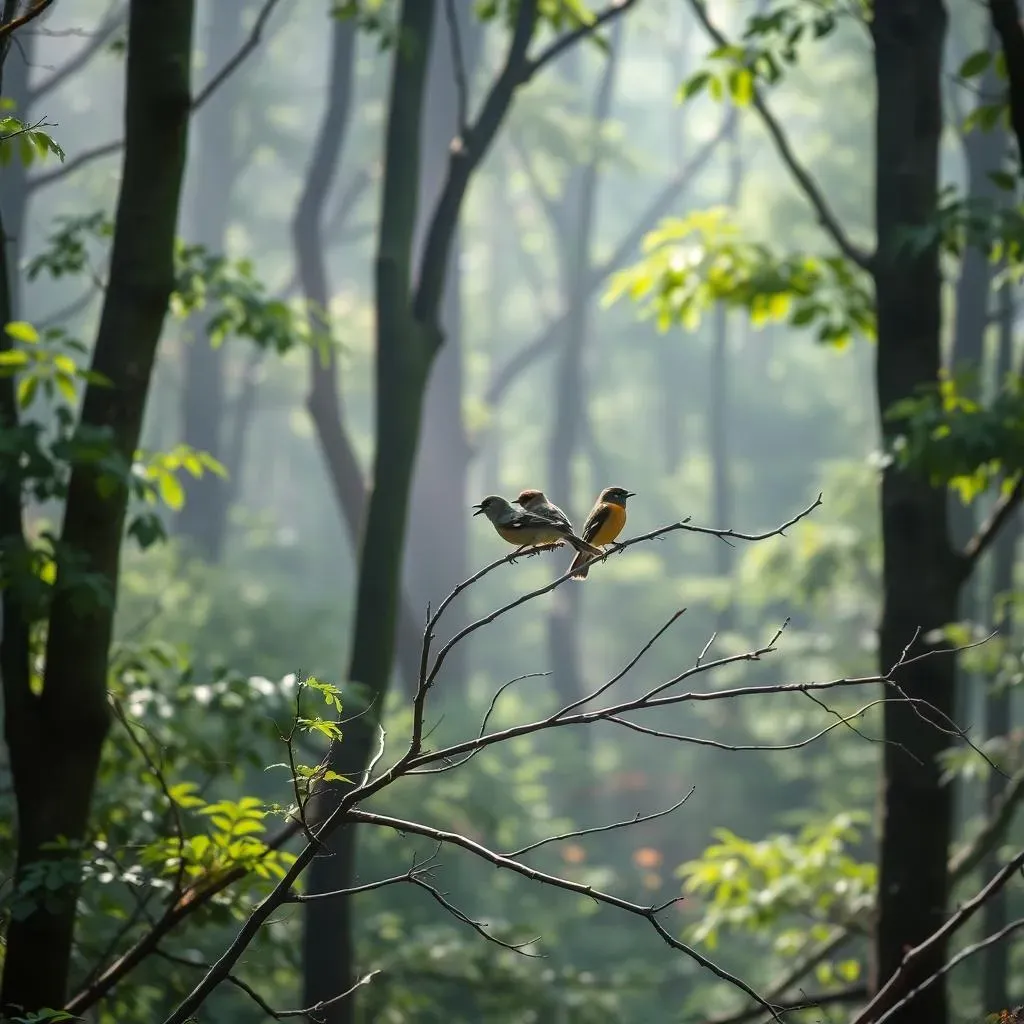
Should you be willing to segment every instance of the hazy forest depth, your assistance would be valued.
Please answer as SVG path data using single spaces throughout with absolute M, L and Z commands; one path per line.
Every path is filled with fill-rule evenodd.
M 287 1019 L 343 1024 L 1024 1024 L 1024 602 L 1019 564 L 1024 490 L 1024 205 L 1024 29 L 1013 0 L 31 0 L 0 0 L 0 656 L 4 717 L 0 764 L 0 1020 L 13 1024 L 232 1024 Z

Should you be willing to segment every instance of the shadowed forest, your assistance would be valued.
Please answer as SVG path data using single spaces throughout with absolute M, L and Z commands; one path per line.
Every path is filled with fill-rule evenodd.
M 1019 1024 L 1024 1016 L 1024 610 L 1018 566 L 1024 491 L 1024 206 L 1024 29 L 1014 0 L 304 0 L 1 0 L 0 21 L 0 662 L 5 722 L 0 758 L 0 1019 L 11 1024 L 233 1024 L 286 1019 L 335 1024 Z

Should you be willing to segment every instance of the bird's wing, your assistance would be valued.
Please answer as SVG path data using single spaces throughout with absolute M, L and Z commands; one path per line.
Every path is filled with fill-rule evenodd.
M 518 527 L 523 528 L 536 527 L 555 528 L 562 531 L 571 530 L 567 525 L 554 518 L 529 511 L 521 511 L 517 517 L 516 522 Z
M 591 542 L 610 515 L 610 507 L 605 503 L 599 503 L 591 512 L 588 516 L 584 524 L 581 534 L 583 541 Z

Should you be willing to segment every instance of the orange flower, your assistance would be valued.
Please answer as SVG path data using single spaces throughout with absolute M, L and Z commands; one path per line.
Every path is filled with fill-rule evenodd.
M 569 844 L 562 849 L 561 855 L 564 861 L 570 864 L 579 864 L 586 860 L 586 852 L 584 848 L 577 844 Z
M 658 850 L 648 847 L 643 847 L 634 851 L 632 859 L 635 865 L 642 869 L 653 869 L 659 866 L 662 862 L 662 855 Z

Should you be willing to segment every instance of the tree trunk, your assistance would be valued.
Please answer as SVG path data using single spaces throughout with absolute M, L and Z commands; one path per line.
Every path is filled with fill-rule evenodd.
M 1022 529 L 1021 513 L 1018 509 L 993 544 L 992 621 L 1006 643 L 1012 645 L 1016 638 L 1011 600 L 1014 589 L 1014 572 Z M 1012 944 L 1003 942 L 990 947 L 983 955 L 981 984 L 982 990 L 982 1015 L 1009 1006 L 1009 955 Z M 1004 680 L 998 691 L 990 688 L 984 702 L 984 734 L 986 739 L 1010 736 L 1013 728 L 1011 689 Z M 1014 341 L 1013 332 L 1014 305 L 1011 287 L 1005 286 L 1000 291 L 1000 331 L 998 383 L 1012 370 Z M 985 904 L 981 913 L 981 934 L 988 935 L 1000 930 L 1008 923 L 1007 894 L 1004 888 Z M 986 780 L 985 805 L 991 815 L 1005 788 L 1005 778 L 993 771 Z M 982 861 L 981 876 L 988 879 L 1004 866 L 995 849 Z
M 0 194 L 3 228 L 0 232 L 9 271 L 7 286 L 9 296 L 4 323 L 17 318 L 21 309 L 21 283 L 18 271 L 24 249 L 24 232 L 28 202 L 27 181 L 27 169 L 20 159 L 14 158 L 2 169 L 3 187 Z M 13 114 L 23 121 L 29 121 L 31 110 L 31 96 L 29 88 L 29 75 L 34 62 L 37 34 L 31 31 L 19 33 L 17 45 L 8 47 L 4 54 L 0 74 L 4 96 L 14 102 Z
M 877 301 L 878 325 L 876 385 L 883 438 L 891 438 L 892 427 L 883 415 L 894 403 L 937 381 L 940 368 L 940 281 L 937 245 L 915 255 L 900 250 L 901 231 L 930 224 L 936 208 L 939 142 L 942 128 L 940 81 L 947 16 L 941 0 L 896 0 L 876 6 L 872 27 L 877 85 L 876 146 L 876 216 L 878 251 L 872 265 Z M 876 981 L 883 981 L 897 970 L 907 949 L 933 933 L 945 919 L 948 890 L 946 864 L 951 828 L 951 790 L 941 784 L 937 758 L 948 741 L 932 723 L 932 713 L 899 701 L 884 705 L 885 730 L 882 831 L 875 963 Z M 881 508 L 884 556 L 880 668 L 887 673 L 920 628 L 922 638 L 955 619 L 961 567 L 950 545 L 946 494 L 923 478 L 891 465 L 882 474 Z M 930 702 L 941 715 L 953 715 L 954 658 L 947 656 L 922 659 L 897 672 L 896 678 L 909 696 Z M 891 1019 L 894 1024 L 945 1024 L 948 1015 L 945 985 L 933 984 Z M 945 947 L 940 943 L 908 973 L 907 986 L 934 972 L 945 960 Z M 915 762 L 898 744 L 907 747 L 922 763 Z
M 583 427 L 586 385 L 583 372 L 583 356 L 589 317 L 588 282 L 593 274 L 592 257 L 596 196 L 600 165 L 600 131 L 609 117 L 621 50 L 622 22 L 614 23 L 610 48 L 591 110 L 590 142 L 593 150 L 587 163 L 573 171 L 567 180 L 553 229 L 560 244 L 561 281 L 570 313 L 565 321 L 556 374 L 554 412 L 548 454 L 548 485 L 552 496 L 572 494 L 571 464 Z M 579 633 L 582 587 L 573 585 L 560 588 L 554 595 L 548 623 L 548 637 L 552 678 L 560 703 L 568 703 L 582 695 Z M 574 84 L 580 85 L 580 52 L 571 55 Z M 571 557 L 553 567 L 555 577 L 564 574 Z M 600 481 L 596 490 L 610 485 L 612 481 Z
M 322 232 L 325 209 L 347 138 L 354 88 L 354 62 L 357 26 L 353 19 L 334 19 L 331 48 L 331 72 L 326 104 L 313 156 L 292 224 L 292 235 L 300 283 L 316 328 L 328 332 L 331 326 L 327 315 L 330 293 Z M 310 387 L 307 404 L 334 493 L 338 513 L 354 555 L 358 554 L 367 499 L 367 488 L 361 466 L 345 426 L 344 409 L 339 389 L 337 360 L 332 349 L 325 360 L 318 350 L 310 353 Z M 406 600 L 400 610 L 397 653 L 405 690 L 411 692 L 419 662 L 421 624 Z
M 401 570 L 408 500 L 416 454 L 422 403 L 428 372 L 438 339 L 426 338 L 411 309 L 411 255 L 417 207 L 422 106 L 436 0 L 403 0 L 399 32 L 406 46 L 396 47 L 389 100 L 381 219 L 376 266 L 376 399 L 374 472 L 362 538 L 347 704 L 375 701 L 374 710 L 355 719 L 346 727 L 344 744 L 332 743 L 329 762 L 336 771 L 352 773 L 367 762 L 391 673 L 401 595 Z M 312 1001 L 329 998 L 352 986 L 356 976 L 351 901 L 341 900 L 329 913 L 306 921 L 307 943 L 315 937 L 314 963 L 305 970 L 305 997 Z M 355 873 L 355 831 L 352 825 L 339 827 L 316 860 L 335 859 L 342 885 L 350 885 Z M 356 999 L 345 999 L 324 1010 L 323 1024 L 355 1024 Z M 339 785 L 323 786 L 309 812 L 313 822 L 327 815 L 340 797 Z
M 186 177 L 195 183 L 189 242 L 205 245 L 212 253 L 224 253 L 232 195 L 243 165 L 238 156 L 237 107 L 242 79 L 235 75 L 219 89 L 196 116 L 193 164 Z M 208 315 L 201 311 L 190 317 L 186 330 L 190 336 L 184 345 L 184 380 L 181 395 L 182 438 L 185 443 L 223 460 L 226 347 L 211 345 L 207 335 Z M 177 532 L 191 544 L 194 551 L 211 564 L 221 561 L 228 523 L 229 483 L 216 474 L 207 472 L 200 478 L 185 478 L 186 502 L 177 518 Z M 206 59 L 207 67 L 220 69 L 238 49 L 244 36 L 239 4 L 210 4 Z
M 459 267 L 462 251 L 461 231 L 456 227 L 446 271 L 440 323 L 446 340 L 430 372 L 424 405 L 422 431 L 412 488 L 412 506 L 418 511 L 419 527 L 409 537 L 404 574 L 412 606 L 421 620 L 428 603 L 435 605 L 468 575 L 468 511 L 467 478 L 472 453 L 463 421 L 464 377 L 463 354 L 463 308 Z M 422 252 L 431 213 L 444 187 L 452 140 L 459 135 L 460 93 L 453 70 L 452 36 L 443 4 L 435 10 L 434 40 L 427 75 L 427 89 L 421 136 L 420 213 L 414 238 L 414 252 Z M 472 84 L 483 40 L 481 26 L 468 5 L 454 5 L 465 82 Z M 467 663 L 462 649 L 456 649 L 447 665 L 446 674 L 452 694 L 463 690 Z
M 712 474 L 711 521 L 722 528 L 731 527 L 732 513 L 731 459 L 729 441 L 729 314 L 725 304 L 718 303 L 714 309 L 707 414 L 708 443 Z M 743 173 L 738 122 L 734 121 L 729 125 L 728 138 L 729 151 L 728 176 L 724 204 L 730 208 L 736 208 L 740 197 Z M 735 549 L 726 544 L 718 544 L 713 546 L 716 574 L 720 580 L 729 580 L 733 573 Z M 734 618 L 733 602 L 729 599 L 718 613 L 716 627 L 718 631 L 731 629 Z
M 186 149 L 193 7 L 189 2 L 157 4 L 149 0 L 133 0 L 130 7 L 125 120 L 126 145 L 107 290 L 91 367 L 110 381 L 111 387 L 88 387 L 80 416 L 83 427 L 107 432 L 115 455 L 129 465 L 137 446 L 156 349 L 174 279 L 173 246 Z M 108 727 L 107 670 L 127 495 L 124 485 L 105 497 L 98 488 L 96 466 L 82 463 L 72 471 L 61 540 L 63 549 L 82 559 L 108 593 L 101 603 L 68 576 L 68 561 L 60 559 L 49 624 L 42 694 L 32 693 L 25 680 L 5 675 L 6 737 L 10 752 L 18 819 L 17 878 L 35 866 L 62 856 L 45 848 L 62 837 L 74 845 L 84 838 L 101 748 Z M 53 900 L 9 924 L 1 1001 L 5 1012 L 16 1006 L 29 1011 L 64 1005 L 80 876 L 73 869 L 64 886 L 50 894 Z

